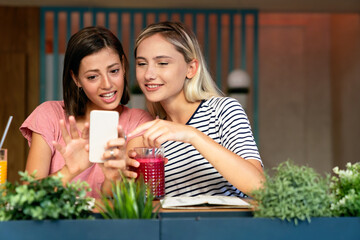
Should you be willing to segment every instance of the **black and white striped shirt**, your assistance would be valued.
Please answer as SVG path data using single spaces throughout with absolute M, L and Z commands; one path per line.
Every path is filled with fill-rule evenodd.
M 234 187 L 191 145 L 186 143 L 172 141 L 168 141 L 163 144 L 165 151 L 165 157 L 169 160 L 165 167 L 165 184 L 167 196 L 186 196 L 209 195 L 223 195 L 243 197 L 246 196 L 242 192 Z M 192 126 L 201 131 L 226 148 L 237 154 L 245 159 L 255 159 L 261 161 L 257 146 L 254 140 L 249 122 L 246 114 L 238 101 L 232 98 L 226 97 L 214 97 L 210 99 L 202 102 L 187 123 L 187 125 Z

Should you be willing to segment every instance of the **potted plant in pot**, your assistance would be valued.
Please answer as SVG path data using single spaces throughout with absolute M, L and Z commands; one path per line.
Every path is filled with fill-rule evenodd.
M 331 186 L 330 184 L 332 200 L 331 209 L 334 216 L 360 216 L 360 162 L 354 163 L 356 164 L 347 163 L 346 170 L 340 170 L 337 166 L 332 170 L 335 174 L 331 179 Z
M 112 188 L 112 197 L 110 198 L 106 195 L 102 193 L 101 201 L 96 203 L 97 208 L 104 219 L 153 219 L 157 217 L 159 206 L 153 206 L 154 195 L 147 185 L 145 183 L 142 177 L 137 180 L 133 179 L 129 179 L 125 177 L 122 177 L 122 180 L 119 180 L 113 183 Z
M 86 182 L 67 183 L 64 187 L 61 180 L 61 175 L 48 177 L 40 180 L 35 179 L 34 175 L 30 175 L 26 172 L 18 172 L 22 179 L 19 179 L 27 184 L 7 182 L 0 187 L 0 221 L 16 220 L 20 220 L 71 219 L 87 219 L 92 218 L 91 213 L 92 213 L 90 203 L 91 198 L 86 197 L 86 193 L 90 190 Z
M 312 168 L 305 166 L 298 166 L 290 161 L 286 161 L 274 168 L 275 172 L 274 176 L 266 174 L 266 181 L 263 186 L 264 187 L 253 192 L 253 196 L 258 205 L 254 214 L 255 217 L 261 217 L 280 218 L 281 220 L 294 221 L 295 225 L 300 221 L 306 220 L 310 222 L 312 217 L 320 217 L 331 216 L 331 212 L 330 208 L 331 202 L 329 184 L 329 177 L 323 177 Z
M 114 238 L 110 232 L 118 231 L 123 236 L 131 237 L 133 239 L 160 239 L 160 220 L 156 217 L 160 206 L 154 206 L 153 203 L 154 196 L 150 190 L 141 178 L 136 180 L 123 177 L 121 180 L 113 182 L 111 197 L 105 194 L 102 194 L 101 199 L 96 202 L 95 206 L 104 219 L 97 220 L 97 222 L 105 227 L 113 225 L 113 229 L 109 229 L 106 236 L 102 234 L 102 238 L 107 239 L 107 235 L 110 239 Z
M 27 184 L 15 184 L 7 183 L 0 187 L 0 219 L 0 239 L 64 239 L 68 238 L 73 239 L 112 239 L 120 234 L 126 237 L 131 237 L 135 239 L 160 239 L 160 224 L 159 219 L 154 219 L 157 213 L 152 213 L 152 195 L 148 194 L 144 186 L 139 183 L 135 183 L 126 179 L 120 182 L 114 183 L 114 189 L 113 197 L 103 196 L 104 210 L 102 213 L 105 219 L 98 219 L 94 217 L 91 205 L 94 199 L 86 197 L 86 192 L 90 190 L 86 182 L 69 183 L 63 186 L 61 180 L 61 176 L 53 176 L 45 178 L 41 180 L 35 180 L 34 176 L 30 176 L 26 173 L 20 173 L 22 182 L 23 180 Z M 129 207 L 130 202 L 138 207 L 139 218 L 152 218 L 150 219 L 127 219 L 137 215 Z M 126 213 L 126 219 L 114 219 Z M 110 204 L 115 206 L 115 211 L 109 209 Z M 121 198 L 124 204 L 117 200 Z M 111 211 L 116 213 L 114 215 L 110 214 Z M 139 200 L 136 204 L 133 200 Z M 5 221 L 7 220 L 18 220 L 16 221 Z
M 344 187 L 352 189 L 349 184 L 339 186 L 339 183 L 344 179 L 340 173 L 340 180 L 334 182 L 335 178 L 330 179 L 329 174 L 324 177 L 317 173 L 313 168 L 305 166 L 298 166 L 290 161 L 285 161 L 274 168 L 275 172 L 272 177 L 266 173 L 266 181 L 261 189 L 255 190 L 252 195 L 255 199 L 256 205 L 253 218 L 247 229 L 250 233 L 250 239 L 267 239 L 270 235 L 272 239 L 297 239 L 310 238 L 343 239 L 357 239 L 360 233 L 359 227 L 360 218 L 343 217 L 339 218 L 334 216 L 340 214 L 334 214 L 336 203 L 339 199 L 344 199 L 340 196 L 349 196 L 350 201 L 348 205 L 354 206 L 354 198 L 350 197 L 354 195 L 352 190 L 344 191 Z M 254 225 L 261 227 L 261 231 L 255 231 Z M 334 195 L 335 192 L 343 194 Z M 346 192 L 350 193 L 350 195 L 344 194 Z

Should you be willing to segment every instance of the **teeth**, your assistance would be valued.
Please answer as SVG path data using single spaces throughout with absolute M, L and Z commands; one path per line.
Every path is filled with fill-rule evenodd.
M 160 85 L 147 85 L 148 88 L 155 88 L 159 86 Z
M 114 96 L 115 94 L 115 92 L 110 93 L 104 94 L 101 96 L 105 98 L 110 98 Z

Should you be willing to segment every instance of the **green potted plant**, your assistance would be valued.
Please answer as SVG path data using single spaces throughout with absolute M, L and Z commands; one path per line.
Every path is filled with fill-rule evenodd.
M 331 202 L 329 186 L 329 177 L 323 177 L 317 173 L 314 169 L 306 166 L 298 166 L 290 161 L 286 161 L 274 168 L 275 172 L 273 177 L 266 173 L 266 181 L 261 189 L 259 189 L 253 192 L 253 196 L 257 203 L 256 211 L 254 213 L 254 217 L 279 218 L 282 220 L 293 221 L 297 225 L 299 220 L 301 221 L 306 220 L 310 222 L 312 217 L 320 217 L 331 216 L 331 212 L 330 208 Z
M 331 208 L 334 216 L 360 216 L 360 162 L 354 163 L 356 164 L 347 163 L 346 170 L 340 170 L 337 166 L 332 170 L 335 174 L 331 179 L 331 185 L 330 183 L 332 201 Z
M 112 197 L 110 198 L 106 195 L 102 193 L 101 202 L 96 202 L 96 206 L 101 214 L 105 219 L 149 219 L 156 218 L 158 212 L 159 206 L 153 206 L 154 196 L 152 192 L 147 186 L 142 178 L 139 178 L 138 180 L 122 177 L 122 180 L 119 180 L 113 183 L 112 188 Z
M 120 182 L 114 184 L 114 198 L 103 195 L 103 201 L 105 209 L 102 213 L 103 218 L 98 218 L 98 214 L 94 214 L 91 207 L 94 199 L 86 197 L 86 192 L 90 190 L 86 182 L 69 183 L 63 186 L 61 180 L 61 176 L 53 176 L 45 178 L 41 180 L 35 180 L 34 176 L 30 176 L 26 173 L 20 173 L 21 179 L 25 184 L 16 183 L 12 184 L 8 182 L 0 187 L 0 239 L 84 239 L 112 239 L 120 234 L 127 238 L 155 240 L 160 238 L 160 220 L 155 218 L 157 214 L 152 212 L 153 208 L 152 203 L 152 195 L 146 190 L 142 184 L 127 180 Z M 131 206 L 128 204 L 134 200 L 138 201 Z M 137 212 L 130 208 L 137 205 Z M 106 207 L 113 206 L 114 203 L 115 208 L 111 209 Z M 142 218 L 140 219 L 128 219 L 129 218 Z M 115 219 L 119 217 L 126 219 Z M 17 220 L 15 221 L 5 221 L 7 220 Z M 121 201 L 126 204 L 120 204 Z M 113 211 L 114 215 L 109 213 Z
M 26 182 L 26 184 L 7 182 L 0 187 L 0 221 L 17 220 L 34 220 L 57 219 L 85 219 L 92 218 L 90 204 L 90 198 L 86 197 L 86 193 L 90 190 L 86 182 L 67 183 L 64 187 L 61 180 L 61 175 L 48 177 L 40 180 L 35 179 L 34 175 L 30 175 L 26 172 L 18 172 L 21 177 L 21 181 Z

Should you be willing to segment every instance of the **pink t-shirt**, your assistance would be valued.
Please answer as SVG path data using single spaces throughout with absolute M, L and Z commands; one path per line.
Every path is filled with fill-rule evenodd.
M 63 145 L 65 145 L 61 132 L 59 124 L 59 119 L 65 119 L 67 128 L 69 131 L 69 123 L 64 109 L 64 105 L 63 101 L 47 101 L 38 106 L 24 122 L 20 128 L 20 130 L 24 137 L 28 140 L 29 146 L 31 145 L 32 136 L 32 132 L 35 132 L 41 135 L 50 147 L 52 155 L 49 174 L 59 171 L 66 164 L 62 156 L 55 148 L 52 143 L 53 140 Z M 123 127 L 125 134 L 129 133 L 142 123 L 152 120 L 151 115 L 146 111 L 139 109 L 131 109 L 123 105 L 123 110 L 119 118 L 119 124 Z M 101 186 L 105 178 L 103 172 L 98 164 L 94 164 L 74 178 L 72 181 L 77 181 L 79 180 L 88 182 L 92 190 L 88 195 L 92 197 L 98 198 Z

